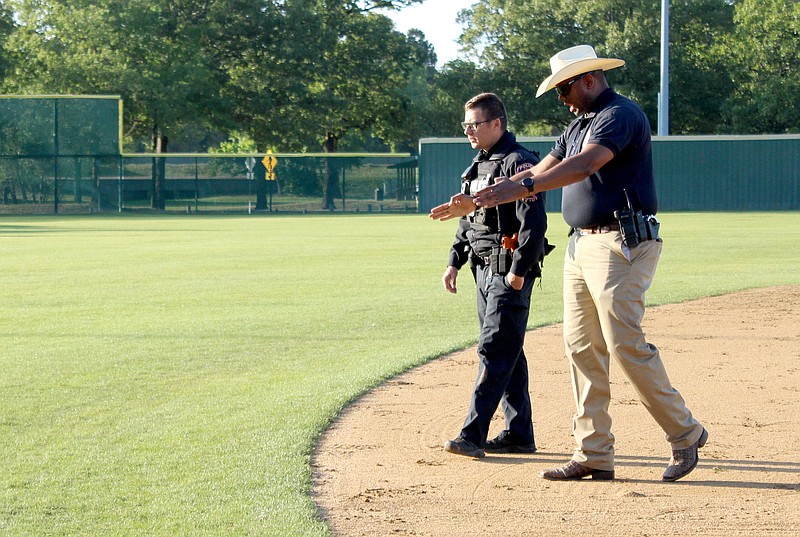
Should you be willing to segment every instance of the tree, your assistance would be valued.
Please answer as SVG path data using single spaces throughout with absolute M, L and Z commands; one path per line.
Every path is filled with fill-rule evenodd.
M 389 144 L 398 143 L 394 130 L 386 127 L 388 104 L 400 104 L 396 98 L 409 83 L 411 74 L 426 59 L 419 55 L 419 35 L 407 37 L 392 29 L 389 18 L 374 13 L 376 9 L 396 8 L 417 3 L 422 0 L 378 0 L 358 3 L 339 0 L 286 0 L 275 4 L 269 17 L 270 27 L 259 33 L 237 61 L 228 68 L 231 79 L 226 94 L 234 104 L 234 118 L 261 147 L 278 147 L 290 151 L 319 151 L 331 133 L 339 140 L 351 130 L 385 137 Z
M 735 14 L 736 30 L 718 51 L 732 66 L 731 74 L 736 86 L 724 110 L 725 116 L 735 133 L 800 133 L 800 103 L 797 97 L 800 91 L 800 81 L 797 76 L 800 65 L 800 55 L 797 49 L 797 43 L 800 36 L 800 3 L 796 0 L 744 0 L 736 6 Z
M 385 16 L 347 10 L 338 11 L 329 8 L 323 15 L 324 27 L 335 39 L 328 40 L 323 50 L 321 70 L 324 93 L 319 96 L 325 108 L 320 113 L 325 131 L 324 146 L 325 152 L 335 152 L 342 137 L 349 131 L 370 131 L 380 138 L 390 142 L 397 140 L 394 126 L 404 124 L 409 118 L 402 113 L 409 108 L 409 102 L 403 93 L 412 72 L 417 50 L 411 47 L 403 34 L 394 31 L 392 22 Z M 323 192 L 325 209 L 334 210 L 334 197 L 340 195 L 338 166 L 334 159 L 328 159 Z
M 409 144 L 408 136 L 416 133 L 412 125 L 419 114 L 399 115 L 398 111 L 414 111 L 412 79 L 431 63 L 422 52 L 426 45 L 419 35 L 404 36 L 393 30 L 389 19 L 373 12 L 379 9 L 396 9 L 422 0 L 175 0 L 171 2 L 107 0 L 14 0 L 8 4 L 19 22 L 5 46 L 6 56 L 16 62 L 18 72 L 4 80 L 3 89 L 25 93 L 86 93 L 121 94 L 126 104 L 126 131 L 128 142 L 149 138 L 149 150 L 159 155 L 191 132 L 240 130 L 254 139 L 260 147 L 280 147 L 285 150 L 318 150 L 331 132 L 335 147 L 344 134 L 354 131 L 379 137 L 389 144 Z M 153 157 L 153 207 L 161 210 L 164 174 L 163 159 Z
M 146 0 L 133 3 L 110 0 L 95 2 L 57 0 L 46 5 L 30 0 L 14 1 L 17 17 L 23 22 L 7 48 L 24 66 L 14 78 L 6 80 L 6 88 L 27 93 L 119 93 L 125 101 L 125 125 L 128 142 L 138 146 L 137 140 L 148 140 L 145 147 L 155 153 L 167 152 L 167 144 L 186 143 L 187 133 L 214 131 L 249 130 L 239 120 L 248 113 L 247 95 L 235 90 L 238 77 L 253 59 L 263 60 L 254 67 L 282 65 L 281 55 L 261 56 L 261 51 L 276 52 L 285 40 L 285 29 L 303 27 L 302 11 L 292 22 L 285 19 L 284 2 L 241 0 L 182 0 L 168 3 Z M 295 76 L 294 64 L 274 71 L 279 101 L 307 103 L 303 96 L 306 80 Z M 163 159 L 153 158 L 153 208 L 163 208 Z M 314 54 L 302 46 L 294 46 L 306 55 L 305 66 Z
M 466 101 L 477 94 L 488 91 L 495 91 L 500 93 L 501 98 L 506 96 L 502 94 L 506 85 L 494 81 L 494 74 L 490 69 L 481 68 L 469 61 L 455 60 L 444 65 L 436 80 L 436 86 L 433 98 L 436 107 L 439 111 L 440 119 L 438 123 L 438 128 L 429 135 L 462 137 L 465 133 L 459 124 L 465 119 L 463 106 Z M 509 112 L 513 117 L 516 113 L 509 106 Z
M 561 0 L 480 0 L 467 15 L 469 23 L 462 37 L 462 44 L 478 52 L 479 64 L 493 73 L 493 80 L 516 119 L 516 129 L 525 134 L 553 134 L 559 132 L 570 118 L 559 101 L 552 97 L 534 98 L 539 83 L 550 74 L 549 58 L 559 50 L 582 43 L 592 44 L 599 55 L 626 59 L 626 66 L 608 75 L 612 85 L 641 104 L 655 126 L 659 84 L 660 8 L 653 0 L 598 0 L 578 4 Z M 673 0 L 671 23 L 671 79 L 672 127 L 675 132 L 713 132 L 719 122 L 721 99 L 731 88 L 724 63 L 710 52 L 711 47 L 732 28 L 732 8 L 727 0 Z
M 475 51 L 480 67 L 493 73 L 492 82 L 496 91 L 503 99 L 510 113 L 509 126 L 519 134 L 543 135 L 556 133 L 568 119 L 559 103 L 551 98 L 535 99 L 538 83 L 549 74 L 549 58 L 557 51 L 566 47 L 593 40 L 580 25 L 577 11 L 585 9 L 588 3 L 566 3 L 560 0 L 524 0 L 513 2 L 502 0 L 481 0 L 463 16 L 469 21 L 461 39 L 462 46 Z M 595 29 L 596 25 L 587 28 Z
M 2 1 L 0 4 L 0 50 L 2 50 L 9 36 L 13 31 L 15 25 L 13 19 L 13 14 Z M 0 55 L 0 81 L 4 78 L 9 69 L 9 58 L 5 55 Z
M 236 57 L 242 39 L 258 30 L 254 28 L 252 2 L 242 0 L 184 0 L 167 3 L 148 1 L 130 2 L 118 0 L 56 0 L 46 3 L 29 0 L 17 0 L 10 3 L 20 24 L 7 43 L 6 52 L 16 59 L 17 73 L 4 81 L 4 89 L 30 93 L 82 93 L 121 94 L 126 104 L 126 133 L 130 138 L 145 137 L 150 138 L 150 149 L 155 153 L 166 152 L 168 136 L 178 137 L 184 125 L 194 122 L 216 127 L 227 124 L 225 110 L 229 105 L 220 91 L 227 79 L 225 68 L 231 57 Z M 163 161 L 154 161 L 152 208 L 163 209 Z
M 715 53 L 719 45 L 734 29 L 733 6 L 727 0 L 671 0 L 670 47 L 670 134 L 709 134 L 728 132 L 728 127 L 721 120 L 727 96 L 733 91 L 731 64 L 725 56 Z
M 431 61 L 424 53 L 426 45 L 418 34 L 404 35 L 394 30 L 388 17 L 372 13 L 376 9 L 410 4 L 418 0 L 388 1 L 365 3 L 317 0 L 287 0 L 280 5 L 281 22 L 272 34 L 279 38 L 263 39 L 247 53 L 251 56 L 232 70 L 231 92 L 236 103 L 236 116 L 260 146 L 279 147 L 296 151 L 310 150 L 332 152 L 346 148 L 341 143 L 350 132 L 377 137 L 391 146 L 409 143 L 408 136 L 416 133 L 412 126 L 421 114 L 405 112 L 414 109 L 413 81 Z M 328 159 L 323 176 L 323 208 L 335 209 L 334 199 L 338 194 L 338 173 L 334 159 Z

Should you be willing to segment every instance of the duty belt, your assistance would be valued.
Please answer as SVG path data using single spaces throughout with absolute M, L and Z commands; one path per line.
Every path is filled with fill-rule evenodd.
M 591 227 L 581 228 L 573 228 L 575 233 L 582 235 L 591 234 L 599 234 L 606 233 L 614 231 L 620 231 L 620 227 L 618 223 L 613 223 L 611 224 Z

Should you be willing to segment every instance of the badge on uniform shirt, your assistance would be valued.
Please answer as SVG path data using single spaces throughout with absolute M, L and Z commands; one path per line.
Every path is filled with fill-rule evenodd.
M 534 164 L 529 162 L 524 162 L 516 165 L 515 175 L 521 172 L 529 169 L 534 167 Z M 537 194 L 533 194 L 521 200 L 530 203 L 537 200 Z

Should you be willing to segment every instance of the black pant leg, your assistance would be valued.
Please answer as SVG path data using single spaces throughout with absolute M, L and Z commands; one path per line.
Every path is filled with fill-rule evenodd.
M 533 281 L 526 280 L 524 287 L 519 291 L 512 289 L 501 275 L 492 275 L 488 268 L 478 267 L 477 281 L 480 305 L 482 291 L 485 297 L 480 339 L 478 344 L 479 370 L 467 418 L 462 429 L 461 436 L 480 446 L 485 444 L 491 419 L 502 399 L 508 428 L 520 442 L 533 443 L 533 437 L 526 357 L 522 351 L 530 306 L 530 298 Z

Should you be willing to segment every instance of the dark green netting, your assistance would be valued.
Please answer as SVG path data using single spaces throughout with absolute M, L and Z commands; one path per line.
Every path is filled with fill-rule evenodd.
M 120 146 L 119 139 L 119 98 L 97 97 L 2 97 L 0 101 L 0 156 L 42 157 L 91 155 L 96 156 L 118 155 Z

